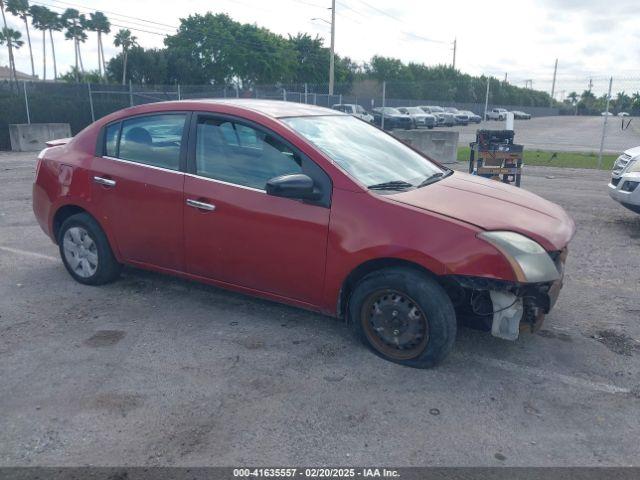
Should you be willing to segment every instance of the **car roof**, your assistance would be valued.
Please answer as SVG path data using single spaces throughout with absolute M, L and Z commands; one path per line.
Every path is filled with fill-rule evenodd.
M 306 116 L 339 115 L 344 115 L 343 113 L 329 108 L 301 103 L 278 100 L 248 99 L 242 99 L 233 98 L 229 99 L 193 99 L 177 101 L 161 102 L 152 105 L 161 105 L 179 110 L 187 104 L 191 107 L 195 104 L 199 104 L 202 106 L 208 106 L 223 105 L 255 112 L 275 118 Z

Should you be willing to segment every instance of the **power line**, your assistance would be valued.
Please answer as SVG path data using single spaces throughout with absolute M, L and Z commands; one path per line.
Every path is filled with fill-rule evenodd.
M 99 9 L 97 10 L 111 15 L 115 15 L 120 17 L 127 18 L 144 22 L 174 29 L 178 28 L 175 26 L 153 21 L 140 18 L 117 13 L 110 11 Z M 49 0 L 57 3 L 65 5 L 78 7 L 87 10 L 95 11 L 96 10 L 88 6 L 61 0 Z
M 404 20 L 368 3 L 363 0 L 356 0 L 370 9 L 375 11 L 402 24 L 406 24 L 405 20 Z M 429 38 L 407 31 L 400 32 L 408 36 L 413 37 L 419 40 L 433 43 L 442 44 L 448 44 L 448 42 Z M 355 12 L 362 14 L 362 12 L 358 12 L 354 9 L 344 4 L 344 2 L 341 2 L 341 5 Z

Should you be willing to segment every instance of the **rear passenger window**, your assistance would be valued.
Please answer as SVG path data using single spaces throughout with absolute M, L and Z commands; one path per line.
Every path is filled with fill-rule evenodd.
M 117 157 L 122 159 L 153 166 L 174 170 L 179 170 L 179 163 L 181 144 L 185 124 L 186 114 L 162 114 L 132 118 L 122 122 L 122 129 Z M 108 143 L 109 133 L 107 128 L 106 136 Z
M 302 172 L 302 160 L 285 144 L 270 135 L 247 126 L 226 121 L 209 118 L 199 118 L 196 135 L 196 174 L 203 176 L 235 184 L 264 190 L 269 179 L 282 175 Z

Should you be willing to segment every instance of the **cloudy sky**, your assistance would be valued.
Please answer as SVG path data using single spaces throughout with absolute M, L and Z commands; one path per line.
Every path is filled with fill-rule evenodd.
M 503 79 L 506 72 L 511 83 L 524 86 L 526 80 L 532 79 L 534 88 L 550 90 L 554 59 L 559 58 L 557 93 L 585 89 L 592 77 L 595 91 L 604 91 L 609 76 L 615 76 L 614 90 L 637 91 L 640 86 L 640 0 L 446 0 L 336 0 L 336 52 L 362 63 L 377 54 L 428 64 L 450 63 L 452 58 L 452 41 L 458 38 L 457 67 L 470 74 L 491 74 Z M 103 10 L 114 25 L 131 28 L 143 47 L 160 47 L 165 34 L 172 32 L 182 18 L 194 13 L 225 12 L 238 21 L 256 23 L 283 35 L 303 31 L 329 38 L 329 25 L 312 17 L 330 19 L 330 0 L 183 0 L 179 1 L 149 0 L 32 0 L 32 4 L 46 5 L 58 11 L 72 6 L 84 12 Z M 56 47 L 61 70 L 66 71 L 73 62 L 73 46 L 58 33 Z M 97 68 L 96 39 L 91 37 L 82 49 L 86 68 Z M 33 34 L 37 73 L 41 73 L 42 46 L 40 34 Z M 18 68 L 25 72 L 31 71 L 25 46 L 18 54 Z M 117 53 L 109 37 L 107 58 Z M 6 49 L 1 49 L 0 64 L 8 64 Z M 23 25 L 9 17 L 13 27 L 23 30 Z

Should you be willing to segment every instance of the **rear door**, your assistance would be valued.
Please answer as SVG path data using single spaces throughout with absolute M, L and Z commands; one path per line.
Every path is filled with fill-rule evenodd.
M 331 183 L 328 175 L 311 160 L 281 138 L 257 126 L 239 120 L 205 114 L 193 115 L 189 154 L 189 173 L 185 179 L 185 212 L 184 217 L 186 268 L 190 273 L 235 285 L 292 299 L 312 305 L 317 305 L 323 288 L 331 193 Z M 265 188 L 268 179 L 290 173 L 306 173 L 323 189 L 323 200 L 312 203 L 266 195 Z
M 183 219 L 183 195 L 184 173 L 179 170 L 186 164 L 186 150 L 189 113 L 160 113 L 133 117 L 110 124 L 104 129 L 103 143 L 92 163 L 92 199 L 101 215 L 101 221 L 111 232 L 121 256 L 128 262 L 152 265 L 176 271 L 184 270 L 182 225 Z

